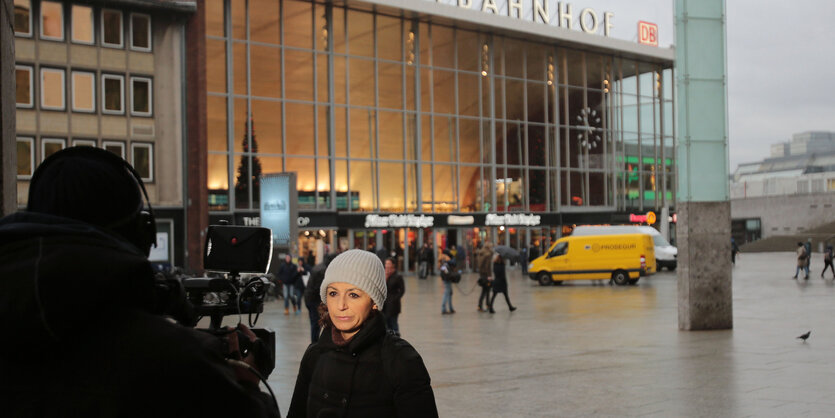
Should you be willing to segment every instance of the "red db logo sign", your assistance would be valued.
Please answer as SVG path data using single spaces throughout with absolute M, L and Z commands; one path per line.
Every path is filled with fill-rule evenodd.
M 657 24 L 649 23 L 650 22 L 639 21 L 638 26 L 639 43 L 654 46 L 658 46 L 658 28 Z

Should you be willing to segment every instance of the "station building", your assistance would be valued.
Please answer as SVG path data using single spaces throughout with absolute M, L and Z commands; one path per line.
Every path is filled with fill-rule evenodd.
M 619 21 L 616 12 L 549 0 L 418 0 L 407 2 L 388 0 L 317 2 L 290 0 L 208 0 L 198 4 L 205 21 L 205 53 L 208 211 L 211 223 L 224 218 L 236 224 L 258 224 L 261 174 L 293 172 L 297 173 L 299 252 L 321 251 L 324 243 L 331 248 L 382 248 L 402 254 L 402 270 L 414 269 L 415 249 L 428 241 L 436 251 L 458 245 L 469 253 L 477 243 L 488 240 L 518 248 L 528 246 L 544 248 L 573 224 L 629 223 L 630 216 L 673 211 L 676 186 L 673 49 L 636 43 L 639 22 Z M 617 39 L 608 32 L 616 25 L 634 27 L 635 39 Z

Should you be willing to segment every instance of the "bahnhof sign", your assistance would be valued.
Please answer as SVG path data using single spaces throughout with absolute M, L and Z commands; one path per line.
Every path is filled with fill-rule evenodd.
M 544 247 L 562 233 L 562 225 L 596 223 L 628 223 L 629 215 L 674 208 L 675 172 L 673 109 L 673 50 L 638 43 L 639 22 L 648 20 L 588 3 L 539 0 L 345 1 L 338 4 L 288 0 L 205 1 L 207 105 L 209 210 L 211 219 L 225 218 L 241 224 L 259 219 L 260 175 L 295 171 L 297 180 L 300 252 L 323 250 L 322 240 L 330 247 L 386 249 L 402 255 L 402 269 L 413 269 L 417 250 L 427 241 L 436 251 L 456 245 L 470 253 L 477 243 L 488 240 L 517 247 Z M 610 36 L 615 29 L 630 32 L 624 38 Z M 662 25 L 655 32 L 673 29 Z

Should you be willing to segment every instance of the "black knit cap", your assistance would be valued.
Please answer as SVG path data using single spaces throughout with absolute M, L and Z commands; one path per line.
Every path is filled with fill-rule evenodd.
M 116 231 L 134 221 L 143 206 L 141 190 L 137 181 L 128 169 L 127 162 L 106 150 L 90 147 L 72 147 L 54 153 L 40 164 L 34 173 L 30 183 L 27 211 L 50 214 L 79 220 Z

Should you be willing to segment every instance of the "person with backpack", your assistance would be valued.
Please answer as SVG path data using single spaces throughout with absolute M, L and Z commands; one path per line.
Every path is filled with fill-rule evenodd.
M 493 258 L 492 244 L 488 241 L 478 250 L 476 262 L 478 275 L 479 273 L 478 285 L 482 288 L 478 303 L 478 312 L 486 312 L 482 304 L 486 302 L 488 310 L 492 310 L 491 303 L 490 292 L 493 279 L 492 276 L 493 271 L 492 266 L 492 256 Z
M 833 272 L 833 276 L 835 276 L 835 267 L 833 267 L 833 245 L 827 245 L 824 252 L 824 261 L 825 265 L 823 270 L 821 274 L 821 278 L 823 278 L 825 273 L 828 267 Z
M 419 353 L 406 341 L 386 331 L 384 317 L 379 311 L 387 298 L 387 289 L 383 264 L 375 254 L 356 249 L 343 252 L 330 263 L 320 288 L 320 296 L 324 302 L 321 317 L 323 332 L 318 342 L 309 346 L 302 358 L 287 418 L 318 417 L 439 417 L 429 374 Z

